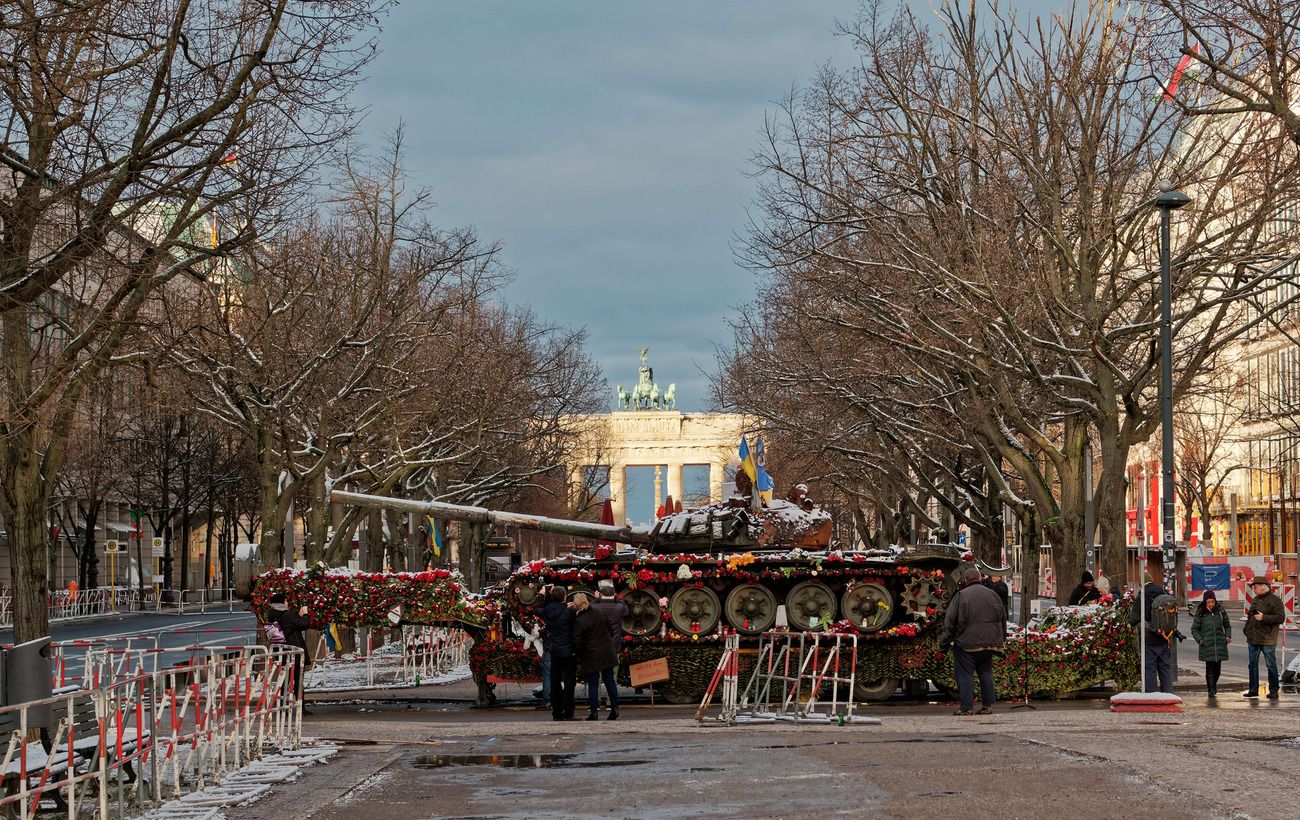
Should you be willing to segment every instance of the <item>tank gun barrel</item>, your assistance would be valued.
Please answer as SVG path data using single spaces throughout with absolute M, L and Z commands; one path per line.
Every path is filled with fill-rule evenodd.
M 493 510 L 482 507 L 371 495 L 338 490 L 333 490 L 330 499 L 337 503 L 376 508 L 396 510 L 474 523 L 508 525 L 545 532 L 630 544 L 649 544 L 653 538 L 649 532 L 635 531 L 631 528 Z

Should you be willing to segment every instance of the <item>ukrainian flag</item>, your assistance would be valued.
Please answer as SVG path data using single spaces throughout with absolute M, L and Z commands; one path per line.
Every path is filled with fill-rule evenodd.
M 773 497 L 774 483 L 767 471 L 765 465 L 765 457 L 763 440 L 760 434 L 756 440 L 754 455 L 755 481 L 755 486 L 763 502 L 770 506 Z
M 738 452 L 740 460 L 740 468 L 749 476 L 752 484 L 756 484 L 757 469 L 754 457 L 750 450 L 746 437 L 742 433 L 742 439 L 740 443 Z
M 440 557 L 444 546 L 444 539 L 441 528 L 438 525 L 436 520 L 431 516 L 425 516 L 430 528 L 430 547 L 435 557 Z

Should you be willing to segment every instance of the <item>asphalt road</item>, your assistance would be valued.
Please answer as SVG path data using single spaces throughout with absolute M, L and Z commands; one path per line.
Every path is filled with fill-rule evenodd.
M 110 639 L 115 647 L 150 647 L 162 649 L 156 660 L 160 667 L 181 662 L 197 651 L 206 651 L 215 647 L 244 645 L 256 641 L 256 624 L 254 616 L 237 604 L 236 611 L 179 614 L 175 612 L 128 613 L 95 620 L 56 624 L 51 628 L 51 636 L 56 642 L 66 644 L 61 651 L 66 670 L 66 681 L 73 684 L 76 680 L 87 648 L 75 645 L 79 641 Z M 0 643 L 13 643 L 12 630 L 0 630 Z
M 312 706 L 303 734 L 339 742 L 344 750 L 334 762 L 306 771 L 298 782 L 277 786 L 271 795 L 249 806 L 225 810 L 228 820 L 269 820 L 287 817 L 333 820 L 374 817 L 396 820 L 435 817 L 550 818 L 585 816 L 653 818 L 863 816 L 890 818 L 934 817 L 1083 818 L 1145 816 L 1209 818 L 1290 816 L 1294 772 L 1300 765 L 1300 697 L 1275 703 L 1212 708 L 1192 703 L 1184 714 L 1112 714 L 1103 700 L 1048 703 L 1035 710 L 998 709 L 991 717 L 956 718 L 946 703 L 899 703 L 867 708 L 881 725 L 699 727 L 689 707 L 627 706 L 618 722 L 557 722 L 524 706 L 479 711 L 445 703 L 403 707 L 359 702 Z

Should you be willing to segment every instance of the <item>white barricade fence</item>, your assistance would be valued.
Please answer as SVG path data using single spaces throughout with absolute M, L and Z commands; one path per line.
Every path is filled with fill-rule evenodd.
M 211 589 L 172 590 L 172 599 L 176 604 L 176 614 L 192 614 L 196 613 L 204 614 L 210 611 L 233 612 L 244 606 L 243 602 L 234 596 L 233 591 L 215 588 Z
M 139 591 L 108 588 L 97 588 L 74 592 L 70 590 L 57 590 L 50 593 L 47 605 L 49 621 L 58 621 L 107 615 L 123 609 L 157 607 L 152 603 L 139 603 L 152 596 L 152 591 L 147 591 L 142 599 Z M 11 627 L 13 623 L 13 601 L 11 591 L 0 591 L 0 627 Z
M 758 652 L 746 686 L 738 697 L 734 710 L 737 722 L 753 722 L 773 720 L 844 724 L 854 721 L 858 635 L 854 633 L 766 632 L 761 635 Z
M 472 639 L 463 629 L 450 627 L 405 625 L 401 629 L 400 637 L 375 648 L 374 630 L 367 630 L 362 637 L 363 644 L 356 654 L 334 657 L 328 650 L 323 632 L 312 653 L 313 662 L 303 681 L 307 689 L 341 691 L 364 688 L 409 687 L 436 681 L 468 667 Z
M 86 810 L 101 818 L 126 818 L 199 789 L 272 750 L 296 750 L 301 744 L 301 704 L 295 695 L 296 678 L 302 662 L 301 649 L 280 647 L 243 647 L 229 657 L 214 654 L 199 662 L 120 679 L 100 688 L 74 691 L 38 701 L 0 707 L 1 768 L 5 785 L 0 808 L 9 817 L 31 818 L 46 805 L 71 818 Z

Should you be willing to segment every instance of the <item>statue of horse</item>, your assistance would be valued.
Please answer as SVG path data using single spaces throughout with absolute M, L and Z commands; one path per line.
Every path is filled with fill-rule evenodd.
M 649 398 L 650 406 L 656 409 L 660 407 L 660 391 L 658 385 L 656 384 L 652 386 Z
M 629 407 L 632 409 L 641 409 L 643 405 L 643 400 L 648 399 L 648 391 L 644 391 L 644 384 L 638 383 L 633 389 L 629 396 Z
M 675 383 L 670 383 L 662 399 L 664 409 L 676 409 L 675 396 L 675 391 L 676 387 Z

